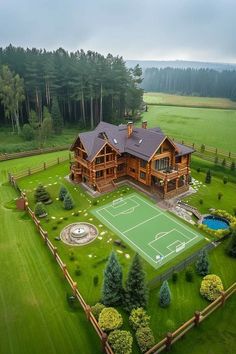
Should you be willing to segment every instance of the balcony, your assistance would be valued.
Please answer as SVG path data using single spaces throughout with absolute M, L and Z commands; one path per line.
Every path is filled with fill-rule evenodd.
M 180 168 L 178 167 L 180 166 L 175 166 L 175 168 L 163 170 L 158 170 L 160 171 L 153 169 L 151 170 L 151 174 L 156 177 L 163 180 L 167 179 L 168 180 L 174 179 L 183 175 L 187 174 L 189 169 L 188 168 L 187 166 Z
M 80 164 L 87 168 L 88 168 L 88 162 L 79 156 L 77 154 L 75 157 L 75 161 L 79 162 Z
M 96 171 L 101 170 L 103 170 L 109 168 L 116 167 L 117 165 L 116 161 L 114 160 L 110 161 L 108 161 L 103 163 L 95 164 L 95 169 Z

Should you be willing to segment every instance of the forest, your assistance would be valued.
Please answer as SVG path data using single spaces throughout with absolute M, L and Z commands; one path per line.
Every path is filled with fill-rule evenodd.
M 35 48 L 27 49 L 10 45 L 5 48 L 0 48 L 0 125 L 11 125 L 12 130 L 20 134 L 23 126 L 28 139 L 33 131 L 42 127 L 47 133 L 54 125 L 54 129 L 58 134 L 62 129 L 63 125 L 78 125 L 82 128 L 93 128 L 99 121 L 104 120 L 108 122 L 119 123 L 127 116 L 135 116 L 142 102 L 143 91 L 140 87 L 142 72 L 139 66 L 128 69 L 122 57 L 109 54 L 106 57 L 96 52 L 79 50 L 75 52 L 68 52 L 61 48 L 53 52 Z
M 144 73 L 144 77 L 141 86 L 145 91 L 158 92 L 162 92 L 174 94 L 199 96 L 212 97 L 221 97 L 236 100 L 236 70 L 228 70 L 218 71 L 210 69 L 194 69 L 190 68 L 184 69 L 172 68 L 168 67 L 163 69 L 153 68 L 147 68 Z

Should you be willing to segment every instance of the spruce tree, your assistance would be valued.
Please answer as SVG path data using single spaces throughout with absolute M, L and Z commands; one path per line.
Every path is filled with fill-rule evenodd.
M 59 193 L 59 200 L 62 201 L 63 201 L 65 197 L 68 192 L 67 188 L 63 185 L 61 185 Z
M 162 284 L 160 289 L 159 296 L 159 305 L 164 308 L 169 306 L 171 302 L 171 292 L 169 287 L 168 282 L 166 279 Z
M 146 309 L 148 297 L 148 291 L 145 279 L 145 273 L 143 269 L 140 257 L 137 253 L 133 259 L 132 263 L 130 267 L 126 283 L 125 296 L 124 307 L 127 311 L 131 311 L 134 308 L 142 307 Z
M 67 194 L 65 196 L 63 201 L 64 209 L 69 210 L 73 209 L 74 205 L 74 202 L 72 197 L 68 191 Z
M 205 182 L 206 184 L 210 184 L 211 182 L 211 172 L 209 169 L 206 174 Z
M 106 306 L 116 306 L 121 304 L 123 299 L 123 294 L 122 279 L 123 275 L 122 273 L 122 269 L 117 258 L 117 257 L 113 250 L 108 260 L 106 267 L 104 271 L 104 276 L 102 292 L 102 303 Z
M 207 276 L 205 275 L 209 274 L 209 262 L 207 252 L 204 250 L 200 252 L 198 258 L 196 262 L 196 271 L 199 275 L 203 276 Z
M 235 228 L 232 232 L 228 246 L 227 251 L 228 254 L 232 257 L 236 258 L 236 230 Z
M 41 202 L 47 204 L 49 204 L 51 201 L 49 193 L 46 191 L 45 187 L 41 184 L 40 183 L 36 190 L 34 195 L 35 197 L 35 201 L 37 202 Z
M 63 123 L 63 119 L 60 110 L 57 98 L 55 97 L 54 96 L 52 103 L 52 108 L 51 112 L 53 124 L 53 128 L 56 134 L 60 134 L 62 133 Z

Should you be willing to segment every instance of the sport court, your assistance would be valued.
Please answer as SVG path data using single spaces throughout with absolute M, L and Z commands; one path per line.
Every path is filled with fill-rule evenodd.
M 203 236 L 172 216 L 167 212 L 162 210 L 155 205 L 148 201 L 137 193 L 132 194 L 118 199 L 99 208 L 93 209 L 92 213 L 103 223 L 111 229 L 117 234 L 136 251 L 146 259 L 153 267 L 157 268 L 173 259 L 182 252 L 205 238 Z

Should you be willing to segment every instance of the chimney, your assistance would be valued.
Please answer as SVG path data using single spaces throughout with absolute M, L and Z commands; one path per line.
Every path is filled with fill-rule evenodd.
M 133 121 L 132 123 L 131 121 L 127 123 L 127 128 L 128 138 L 132 135 L 133 129 Z
M 142 127 L 143 129 L 147 129 L 147 121 L 142 121 Z

